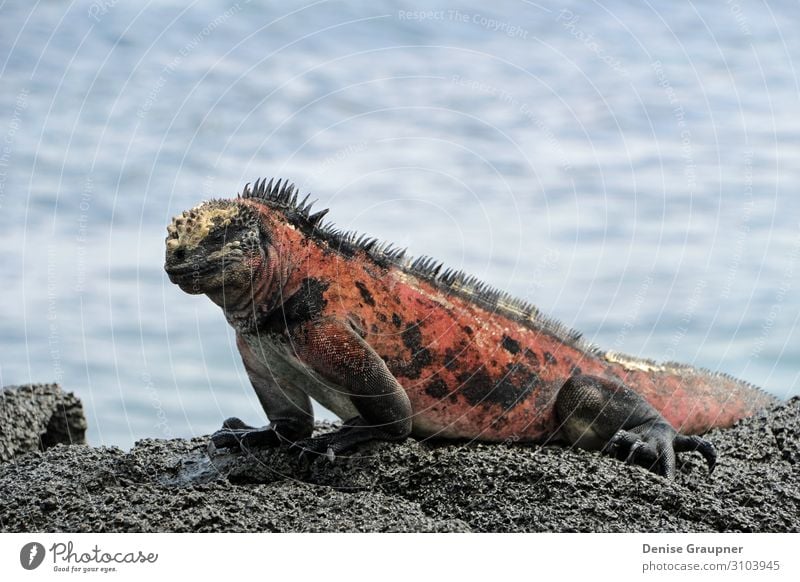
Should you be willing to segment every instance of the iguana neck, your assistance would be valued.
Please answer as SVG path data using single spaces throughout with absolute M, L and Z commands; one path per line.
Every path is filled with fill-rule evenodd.
M 267 251 L 268 255 L 265 261 L 256 267 L 258 275 L 253 277 L 250 287 L 231 290 L 213 295 L 209 293 L 209 298 L 221 307 L 229 324 L 240 333 L 251 333 L 256 331 L 261 323 L 283 304 L 297 289 L 299 266 L 304 264 L 303 257 L 298 257 L 284 251 L 279 254 L 272 245 Z

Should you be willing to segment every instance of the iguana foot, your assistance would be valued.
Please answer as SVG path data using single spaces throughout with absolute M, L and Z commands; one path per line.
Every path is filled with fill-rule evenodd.
M 662 476 L 674 479 L 676 456 L 677 452 L 692 451 L 697 451 L 701 453 L 707 462 L 710 474 L 714 469 L 716 462 L 716 452 L 714 446 L 708 441 L 696 436 L 688 436 L 680 435 L 668 424 L 654 423 L 650 426 L 640 427 L 629 430 L 619 430 L 610 440 L 604 449 L 604 451 L 630 464 L 635 464 L 646 468 Z
M 237 418 L 233 417 L 225 420 L 221 429 L 211 435 L 211 442 L 217 449 L 222 448 L 237 450 L 249 448 L 258 448 L 271 447 L 280 445 L 283 439 L 272 425 L 260 428 L 250 426 Z
M 356 417 L 344 423 L 342 427 L 336 431 L 300 440 L 293 444 L 292 448 L 299 450 L 302 458 L 308 455 L 325 455 L 331 463 L 337 455 L 350 449 L 362 443 L 374 440 L 388 440 L 395 441 L 404 440 L 407 435 L 394 435 L 377 427 L 367 425 L 363 419 Z
M 687 451 L 698 451 L 705 459 L 711 473 L 716 463 L 716 451 L 711 443 L 697 436 L 682 436 L 643 398 L 622 384 L 598 377 L 581 375 L 571 377 L 560 390 L 557 396 L 556 407 L 561 426 L 561 433 L 570 444 L 590 450 L 602 450 L 628 462 L 642 466 L 671 480 L 675 475 L 676 453 Z

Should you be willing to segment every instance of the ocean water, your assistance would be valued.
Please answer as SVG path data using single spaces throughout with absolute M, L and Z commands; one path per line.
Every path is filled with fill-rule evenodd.
M 1 278 L 0 383 L 57 381 L 84 399 L 93 443 L 128 447 L 138 438 L 207 434 L 232 414 L 257 424 L 264 418 L 236 354 L 233 335 L 216 307 L 203 297 L 183 295 L 163 274 L 163 241 L 169 217 L 210 197 L 231 196 L 259 176 L 286 177 L 331 209 L 331 220 L 439 259 L 536 304 L 603 347 L 661 360 L 676 360 L 731 373 L 784 398 L 799 393 L 800 352 L 796 330 L 800 305 L 800 141 L 798 4 L 790 2 L 596 3 L 562 2 L 358 3 L 172 2 L 5 2 L 0 5 L 0 256 Z

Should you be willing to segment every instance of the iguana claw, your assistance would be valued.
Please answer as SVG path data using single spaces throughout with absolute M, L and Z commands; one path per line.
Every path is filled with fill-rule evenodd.
M 713 445 L 700 437 L 682 435 L 644 398 L 623 384 L 606 378 L 584 375 L 578 375 L 570 378 L 559 391 L 556 403 L 558 417 L 561 421 L 561 431 L 568 442 L 586 449 L 599 449 L 631 464 L 637 464 L 671 480 L 676 474 L 676 455 L 681 452 L 696 451 L 703 455 L 711 473 L 716 463 L 716 453 Z
M 224 448 L 238 450 L 249 448 L 260 448 L 277 446 L 281 444 L 281 438 L 275 429 L 271 426 L 259 428 L 249 426 L 239 419 L 231 417 L 224 422 L 222 428 L 211 435 L 211 441 L 217 449 Z
M 716 463 L 716 450 L 712 443 L 698 436 L 688 436 L 677 434 L 671 426 L 660 423 L 653 423 L 653 425 L 639 430 L 621 430 L 617 431 L 604 450 L 620 459 L 624 458 L 627 463 L 640 465 L 660 475 L 671 479 L 674 478 L 676 456 L 678 452 L 697 451 L 705 458 L 709 469 L 709 475 L 714 470 Z
M 334 461 L 337 455 L 349 450 L 362 443 L 377 439 L 388 440 L 401 440 L 405 437 L 397 437 L 389 434 L 377 427 L 368 426 L 359 416 L 344 423 L 342 427 L 336 431 L 301 440 L 293 443 L 292 448 L 300 450 L 301 457 L 308 455 L 324 455 L 330 462 Z
M 717 455 L 715 446 L 709 441 L 695 435 L 691 436 L 677 435 L 673 443 L 676 452 L 682 452 L 695 451 L 701 454 L 707 462 L 709 474 L 713 472 L 716 466 Z

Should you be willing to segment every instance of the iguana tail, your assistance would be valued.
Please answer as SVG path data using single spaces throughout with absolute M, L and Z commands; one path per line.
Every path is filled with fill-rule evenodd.
M 618 354 L 608 353 L 606 359 L 615 363 L 622 369 L 620 375 L 628 386 L 642 396 L 682 434 L 700 434 L 716 427 L 727 427 L 739 420 L 777 403 L 777 399 L 755 386 L 726 374 L 672 362 L 661 364 L 648 361 L 628 359 Z

